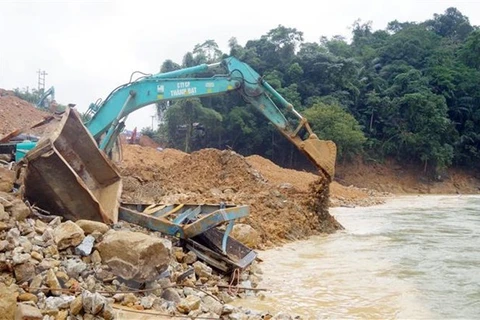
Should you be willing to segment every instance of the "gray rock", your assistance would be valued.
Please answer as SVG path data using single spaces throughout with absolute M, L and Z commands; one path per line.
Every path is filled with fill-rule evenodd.
M 59 263 L 55 260 L 50 258 L 45 258 L 38 264 L 37 268 L 39 271 L 43 271 L 48 270 L 54 268 L 57 263 Z
M 33 245 L 32 244 L 27 237 L 20 237 L 19 241 L 24 253 L 30 253 L 32 250 Z
M 61 223 L 58 227 L 55 228 L 54 233 L 54 239 L 57 246 L 59 250 L 65 249 L 71 246 L 77 246 L 82 242 L 85 237 L 84 232 L 78 225 L 71 221 L 66 221 L 65 223 Z
M 195 270 L 195 274 L 199 277 L 204 277 L 209 278 L 212 274 L 212 268 L 208 266 L 202 262 L 198 261 L 197 260 L 194 264 L 193 262 L 193 266 Z
M 16 310 L 15 315 L 15 320 L 42 320 L 43 316 L 40 310 L 36 307 L 30 304 L 24 303 L 19 303 Z
M 191 264 L 193 264 L 196 260 L 197 262 L 197 256 L 193 251 L 189 251 L 185 256 L 183 259 L 183 262 L 190 265 Z
M 77 220 L 75 223 L 83 230 L 85 234 L 90 234 L 96 231 L 101 232 L 99 233 L 103 234 L 110 230 L 109 226 L 101 222 L 94 221 L 88 220 Z
M 17 199 L 12 202 L 12 206 L 9 210 L 13 218 L 17 221 L 22 221 L 26 219 L 29 215 L 30 214 L 30 210 L 21 199 Z
M 113 298 L 115 302 L 119 302 L 123 301 L 125 294 L 121 293 L 118 293 L 114 295 Z
M 225 303 L 229 303 L 233 301 L 234 300 L 232 296 L 230 296 L 227 292 L 223 291 L 221 291 L 218 293 L 218 297 Z
M 46 243 L 48 243 L 48 245 L 50 245 L 54 243 L 54 231 L 52 229 L 48 228 L 43 232 L 42 237 L 42 241 Z
M 112 231 L 105 234 L 103 241 L 97 246 L 103 261 L 109 266 L 114 274 L 128 280 L 143 282 L 151 281 L 158 277 L 160 273 L 166 270 L 170 261 L 170 253 L 163 241 L 158 238 L 136 232 L 124 231 Z
M 40 274 L 38 274 L 34 276 L 31 283 L 30 282 L 30 287 L 35 288 L 39 288 L 42 286 L 43 280 L 43 276 Z M 32 289 L 30 290 L 33 294 L 34 293 L 38 292 L 38 289 Z
M 150 295 L 148 296 L 142 297 L 140 301 L 140 305 L 146 309 L 151 309 L 155 301 L 156 297 L 155 295 Z
M 240 287 L 248 288 L 252 288 L 252 284 L 250 280 L 248 280 L 240 282 Z M 245 290 L 246 297 L 247 296 L 253 296 L 255 295 L 254 291 L 250 290 Z
M 23 254 L 18 252 L 14 252 L 12 257 L 13 265 L 16 265 L 21 264 L 27 262 L 30 258 L 31 257 L 29 253 Z
M 70 259 L 62 263 L 64 266 L 67 273 L 69 277 L 78 278 L 79 274 L 86 270 L 87 266 L 84 262 L 78 259 Z
M 177 291 L 173 288 L 168 288 L 164 289 L 162 294 L 162 298 L 168 301 L 174 302 L 175 303 L 179 303 L 181 300 L 181 298 Z
M 7 235 L 6 240 L 10 243 L 16 247 L 19 246 L 19 242 L 20 232 L 18 229 L 19 228 L 11 228 L 7 233 Z
M 48 223 L 48 227 L 49 226 L 53 228 L 54 228 L 58 227 L 61 223 L 62 219 L 62 217 L 58 216 L 53 219 L 53 220 Z
M 224 304 L 222 308 L 222 315 L 225 315 L 233 313 L 237 311 L 237 309 L 233 306 L 228 304 Z
M 206 296 L 202 298 L 202 300 L 203 304 L 207 307 L 210 312 L 215 313 L 213 314 L 221 315 L 223 310 L 223 305 L 217 300 L 212 297 L 213 296 L 206 295 Z
M 58 297 L 51 296 L 45 299 L 45 301 L 46 309 L 51 310 L 56 310 L 65 309 L 69 308 L 70 304 L 75 298 L 74 296 L 62 295 Z
M 86 290 L 82 292 L 82 296 L 83 308 L 85 312 L 95 315 L 99 313 L 103 309 L 106 304 L 107 306 L 107 301 L 105 297 L 98 293 L 92 293 Z
M 82 243 L 75 248 L 75 253 L 76 255 L 87 256 L 91 254 L 95 240 L 95 239 L 93 236 L 89 235 L 83 239 Z

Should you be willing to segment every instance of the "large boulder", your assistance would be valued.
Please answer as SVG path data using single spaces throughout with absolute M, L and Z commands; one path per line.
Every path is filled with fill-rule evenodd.
M 0 167 L 0 191 L 5 192 L 9 192 L 13 189 L 15 178 L 15 172 L 11 170 L 9 170 L 5 168 Z
M 3 283 L 0 283 L 0 311 L 1 319 L 9 320 L 11 319 L 13 320 L 15 315 L 17 304 L 17 297 L 18 293 L 16 291 L 12 286 L 8 287 Z
M 106 233 L 110 228 L 109 226 L 101 222 L 89 220 L 78 220 L 75 222 L 85 233 L 86 234 L 91 234 L 96 231 L 97 231 L 102 234 Z
M 250 225 L 244 224 L 235 224 L 232 231 L 230 235 L 231 236 L 246 246 L 252 248 L 254 248 L 258 246 L 260 242 L 260 236 L 258 232 L 252 227 Z
M 97 246 L 103 262 L 109 266 L 114 274 L 124 279 L 140 282 L 152 281 L 162 272 L 167 269 L 170 259 L 170 252 L 162 240 L 162 239 L 136 232 L 124 231 L 112 231 L 105 234 L 103 241 Z
M 54 239 L 57 246 L 59 250 L 65 249 L 71 246 L 77 246 L 82 242 L 85 237 L 84 231 L 76 224 L 71 221 L 67 221 L 62 223 L 57 227 L 55 228 L 54 233 Z

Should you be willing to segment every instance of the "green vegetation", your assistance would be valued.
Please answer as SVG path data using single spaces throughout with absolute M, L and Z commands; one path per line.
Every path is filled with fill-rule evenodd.
M 338 144 L 340 160 L 363 154 L 380 161 L 386 157 L 396 157 L 399 161 L 417 164 L 432 173 L 452 165 L 459 165 L 479 168 L 480 156 L 480 29 L 471 25 L 467 17 L 454 8 L 449 8 L 442 14 L 435 14 L 432 19 L 422 22 L 405 22 L 393 21 L 383 30 L 373 31 L 370 23 L 354 22 L 351 42 L 339 36 L 328 38 L 322 37 L 319 42 L 304 42 L 302 31 L 280 25 L 258 39 L 250 40 L 242 47 L 234 37 L 229 42 L 230 53 L 222 53 L 214 40 L 208 40 L 186 53 L 180 65 L 168 59 L 161 67 L 162 72 L 203 63 L 215 62 L 223 57 L 232 55 L 249 64 L 302 113 L 308 118 L 320 138 L 333 140 Z M 160 129 L 167 133 L 170 145 L 188 151 L 209 147 L 223 148 L 230 147 L 243 154 L 257 153 L 266 156 L 283 165 L 295 165 L 300 158 L 289 143 L 264 119 L 242 100 L 240 96 L 233 94 L 171 104 L 159 104 L 158 108 L 165 122 Z M 202 127 L 195 133 L 194 126 Z

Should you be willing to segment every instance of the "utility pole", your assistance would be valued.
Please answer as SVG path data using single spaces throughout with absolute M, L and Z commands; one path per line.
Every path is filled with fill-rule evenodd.
M 154 119 L 155 115 L 153 115 L 151 116 L 152 120 L 152 125 L 151 126 L 153 132 L 154 129 Z
M 43 93 L 45 90 L 45 79 L 47 74 L 48 76 L 48 73 L 44 70 L 39 69 L 37 72 L 38 76 L 38 91 Z

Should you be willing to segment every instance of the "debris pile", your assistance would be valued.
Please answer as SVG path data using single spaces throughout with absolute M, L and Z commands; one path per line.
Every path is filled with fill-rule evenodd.
M 16 129 L 27 127 L 44 119 L 44 117 L 50 115 L 36 108 L 31 104 L 15 96 L 13 92 L 1 89 L 0 90 L 0 137 L 7 134 Z M 33 130 L 38 133 L 38 128 L 37 131 Z
M 88 220 L 68 221 L 62 222 L 62 217 L 44 216 L 10 194 L 1 192 L 0 197 L 0 309 L 3 313 L 2 319 L 60 319 L 114 319 L 116 315 L 127 310 L 139 311 L 148 310 L 156 315 L 173 316 L 204 317 L 230 319 L 244 318 L 247 314 L 254 319 L 261 319 L 263 315 L 228 305 L 236 296 L 263 294 L 255 289 L 261 279 L 261 271 L 255 262 L 246 270 L 232 279 L 224 277 L 198 259 L 195 253 L 184 251 L 176 238 L 168 238 L 157 232 L 151 232 L 138 226 L 121 222 L 110 227 L 102 223 Z
M 125 146 L 124 162 L 121 166 L 121 171 L 124 181 L 123 198 L 128 201 L 135 201 L 169 203 L 215 203 L 224 202 L 250 206 L 250 215 L 242 221 L 249 225 L 259 232 L 261 240 L 258 247 L 272 246 L 290 240 L 300 239 L 319 232 L 331 232 L 337 228 L 338 223 L 330 224 L 330 218 L 325 220 L 328 215 L 328 197 L 322 198 L 322 212 L 315 212 L 305 198 L 308 191 L 291 183 L 288 179 L 280 183 L 280 178 L 270 181 L 258 170 L 249 163 L 247 159 L 230 150 L 204 149 L 188 155 L 167 149 L 157 154 L 164 154 L 164 160 L 168 159 L 168 154 L 173 153 L 178 160 L 169 162 L 158 158 L 158 162 L 150 162 L 145 166 L 144 157 L 140 156 L 141 160 L 132 161 L 128 160 L 128 154 L 133 150 L 132 146 Z M 143 148 L 135 146 L 134 152 Z M 318 180 L 318 176 L 312 175 Z M 315 178 L 310 181 L 315 182 Z

